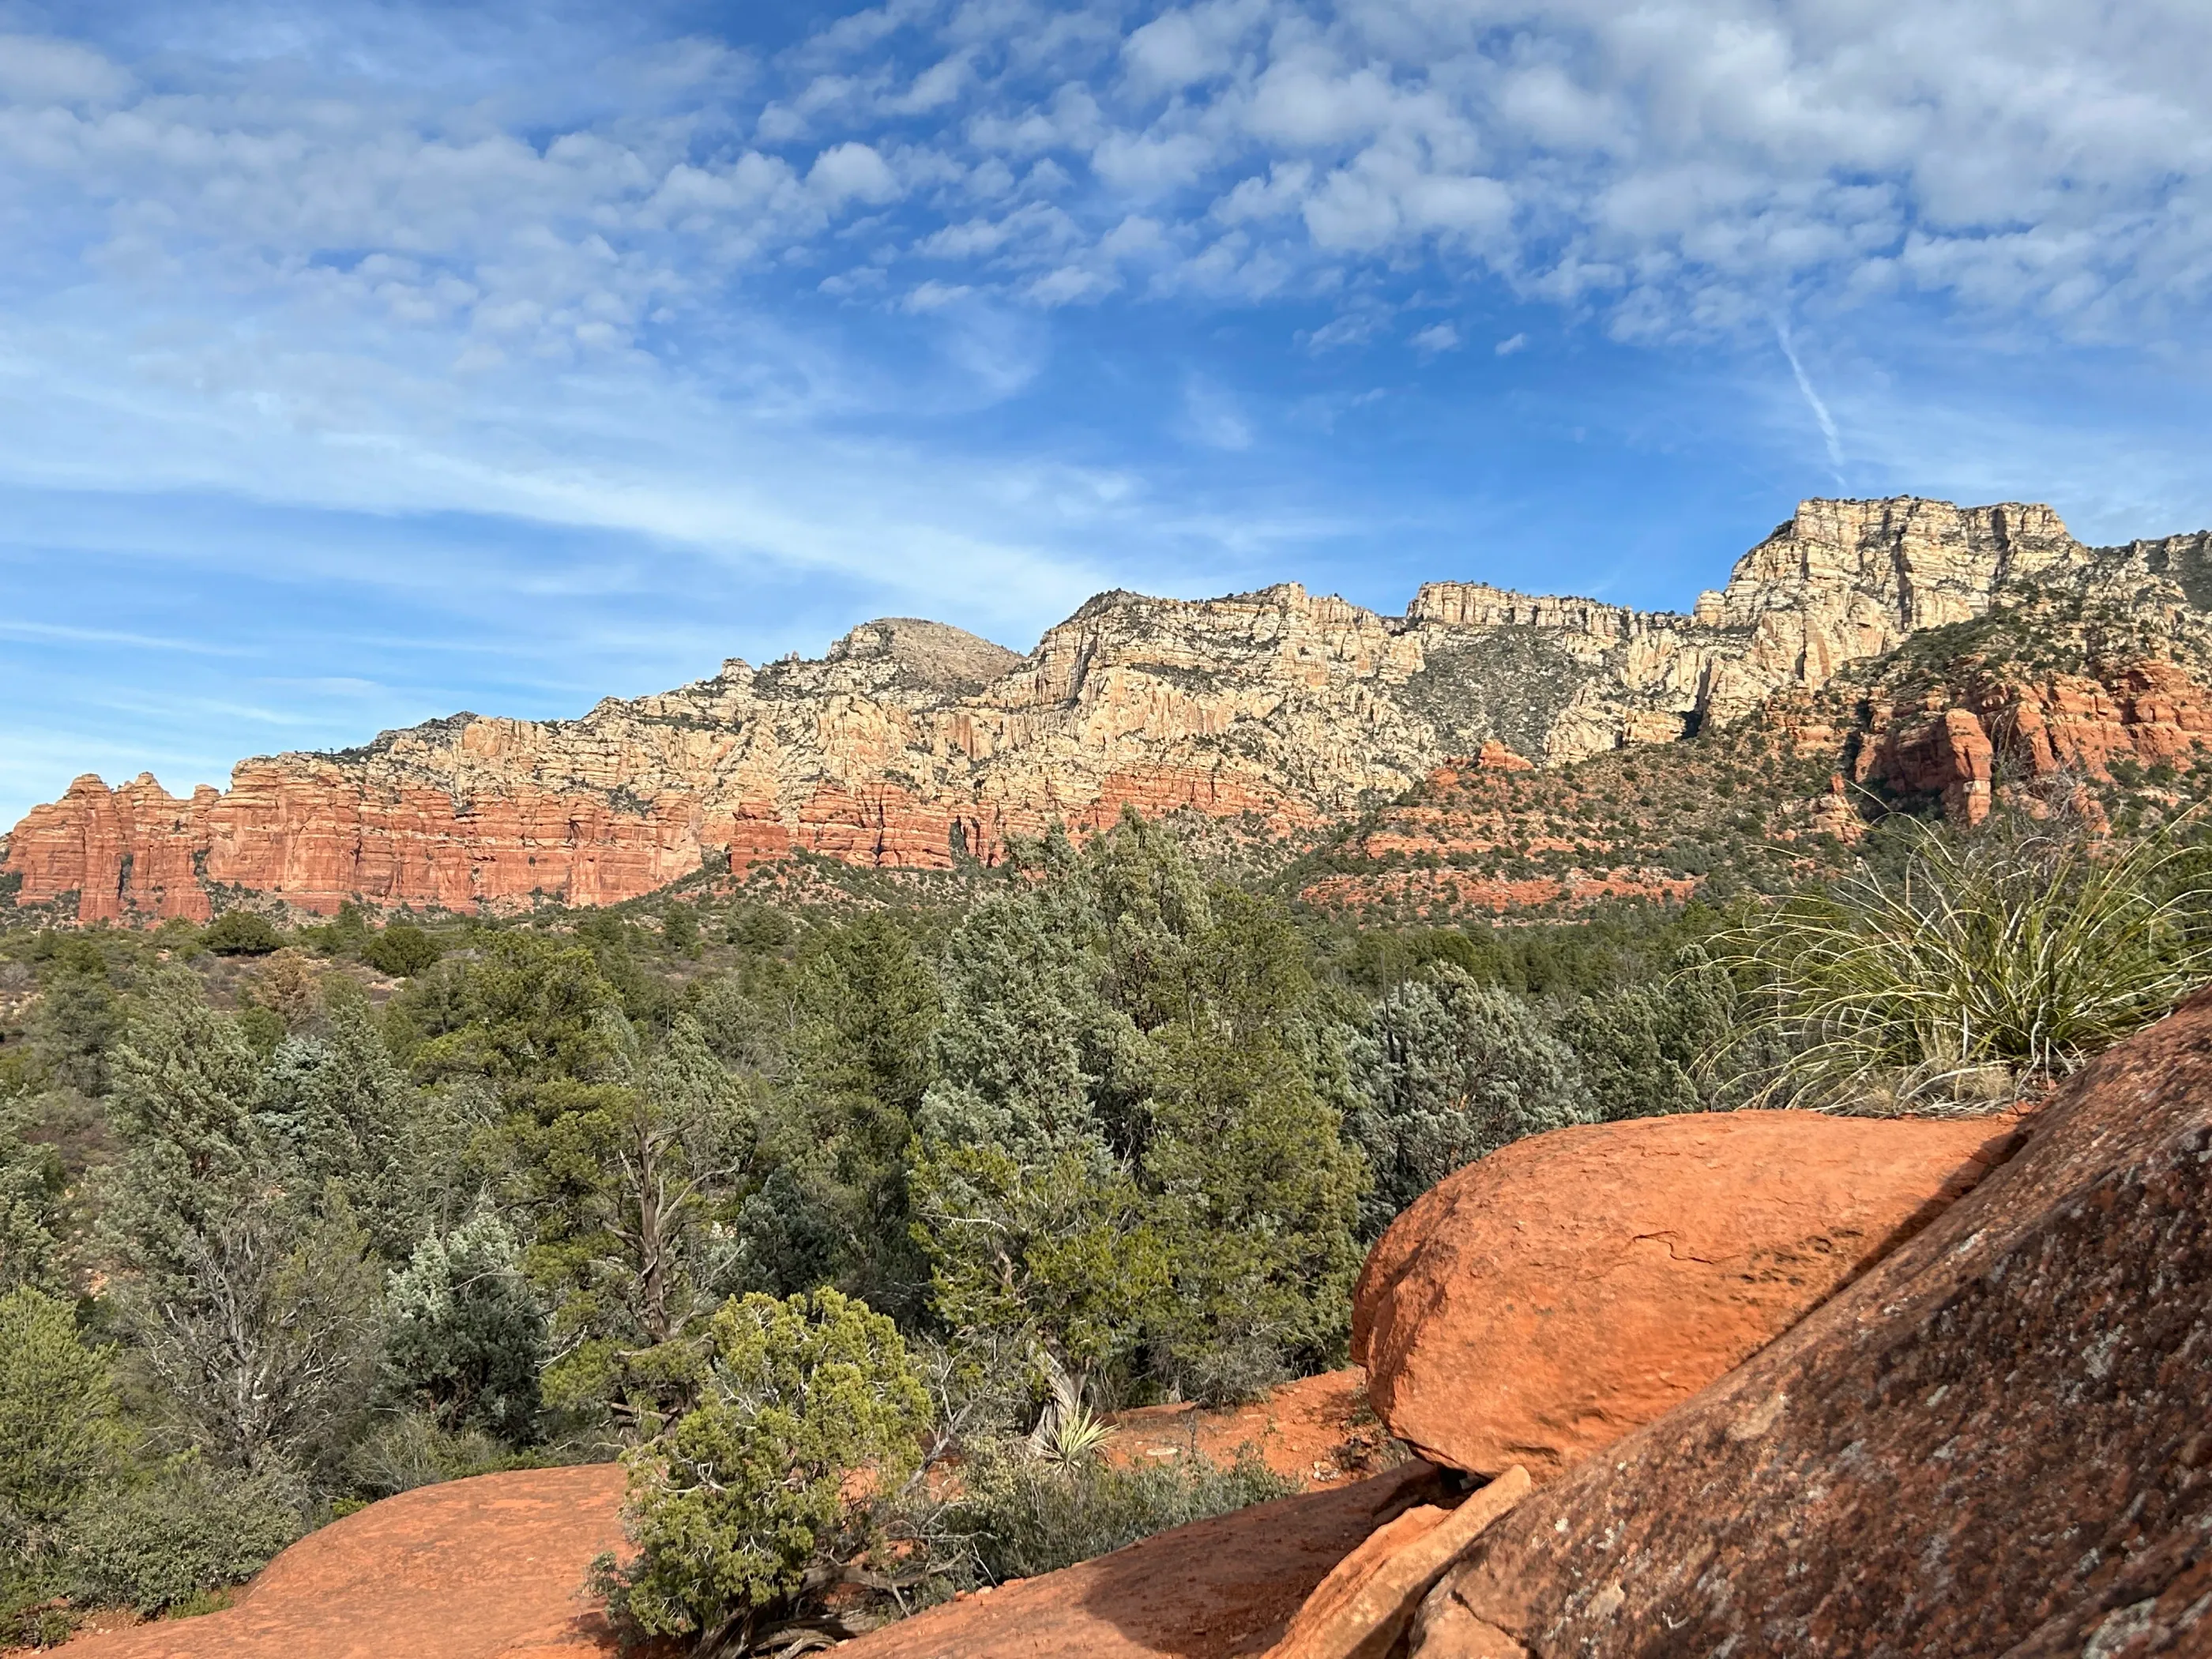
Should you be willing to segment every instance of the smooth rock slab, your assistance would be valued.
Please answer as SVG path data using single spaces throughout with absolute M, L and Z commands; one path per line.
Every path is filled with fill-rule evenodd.
M 584 1595 L 585 1574 L 595 1556 L 621 1545 L 622 1468 L 605 1464 L 496 1474 L 422 1488 L 374 1504 L 310 1534 L 277 1556 L 232 1609 L 193 1618 L 155 1622 L 68 1643 L 71 1659 L 586 1659 L 615 1650 L 603 1612 Z
M 1674 1407 L 1763 1346 L 1969 1190 L 2014 1142 L 2015 1120 L 1871 1120 L 1792 1112 L 1743 1112 L 1654 1118 L 1559 1130 L 1515 1143 L 1453 1174 L 1402 1214 L 1371 1251 L 1356 1291 L 1352 1356 L 1368 1368 L 1372 1406 L 1393 1431 L 1431 1461 L 1490 1477 L 1518 1462 L 1540 1482 Z
M 1338 1565 L 1307 1600 L 1267 1659 L 1386 1659 L 1397 1650 L 1422 1600 L 1441 1574 L 1466 1550 L 1474 1539 L 1526 1496 L 1532 1487 L 1526 1471 L 1516 1467 L 1469 1496 L 1450 1511 L 1420 1505 L 1381 1529 Z

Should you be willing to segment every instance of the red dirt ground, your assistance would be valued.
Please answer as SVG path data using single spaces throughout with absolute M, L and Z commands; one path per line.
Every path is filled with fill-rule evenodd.
M 1220 1659 L 1262 1649 L 1313 1585 L 1429 1474 L 1419 1464 L 1342 1492 L 1383 1467 L 1391 1452 L 1366 1407 L 1363 1374 L 1354 1369 L 1291 1382 L 1261 1404 L 1220 1412 L 1175 1405 L 1123 1414 L 1109 1454 L 1127 1460 L 1200 1452 L 1224 1462 L 1247 1443 L 1309 1492 L 1173 1533 L 1060 1574 L 989 1591 L 867 1638 L 857 1652 L 898 1659 L 939 1654 L 1178 1656 L 1176 1659 Z M 602 1465 L 498 1474 L 423 1488 L 374 1505 L 315 1533 L 283 1553 L 229 1610 L 83 1634 L 66 1645 L 70 1659 L 593 1659 L 614 1650 L 605 1620 L 580 1592 L 589 1561 L 620 1541 L 621 1469 Z
M 1434 1502 L 1441 1487 L 1428 1465 L 1411 1462 L 1365 1482 L 1282 1498 L 1165 1533 L 1076 1566 L 957 1600 L 860 1638 L 837 1650 L 852 1659 L 1228 1659 L 1261 1653 L 1275 1641 L 1312 1588 L 1375 1528 L 1414 1503 Z
M 494 1474 L 419 1489 L 374 1504 L 313 1534 L 282 1554 L 230 1610 L 82 1637 L 65 1645 L 70 1659 L 592 1659 L 613 1649 L 605 1622 L 580 1594 L 589 1562 L 619 1542 L 620 1467 L 597 1465 Z
M 1364 1371 L 1352 1368 L 1289 1382 L 1261 1403 L 1224 1410 L 1204 1410 L 1189 1404 L 1147 1407 L 1119 1414 L 1114 1419 L 1118 1432 L 1108 1444 L 1109 1455 L 1127 1462 L 1155 1457 L 1166 1462 L 1195 1449 L 1218 1463 L 1232 1460 L 1240 1446 L 1249 1443 L 1275 1472 L 1297 1479 L 1308 1490 L 1330 1489 L 1376 1474 L 1390 1466 L 1395 1453 L 1384 1430 L 1368 1408 Z

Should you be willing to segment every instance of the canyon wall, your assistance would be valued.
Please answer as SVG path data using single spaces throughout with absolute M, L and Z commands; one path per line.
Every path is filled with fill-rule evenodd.
M 1926 632 L 2051 593 L 2124 610 L 2155 637 L 2202 639 L 2212 584 L 2207 536 L 2090 550 L 2045 506 L 1973 507 L 1908 499 L 1807 502 L 1686 613 L 1652 612 L 1452 581 L 1424 585 L 1403 617 L 1389 617 L 1290 584 L 1206 602 L 1097 595 L 1024 657 L 939 623 L 891 618 L 856 628 L 818 661 L 726 662 L 715 676 L 656 696 L 603 702 L 578 720 L 530 721 L 460 714 L 382 736 L 362 749 L 244 761 L 227 789 L 171 798 L 148 775 L 114 789 L 90 776 L 28 816 L 0 846 L 0 871 L 21 905 L 52 904 L 84 921 L 200 917 L 249 892 L 325 913 L 347 899 L 461 910 L 612 902 L 655 890 L 725 851 L 735 868 L 800 849 L 875 866 L 946 868 L 960 856 L 995 859 L 1010 835 L 1110 821 L 1126 804 L 1152 816 L 1186 808 L 1270 835 L 1316 826 L 1390 798 L 1455 757 L 1554 764 L 1731 722 Z M 1948 747 L 1907 719 L 1864 753 L 1899 776 L 1972 770 L 1965 731 Z M 2181 693 L 2170 684 L 2144 695 L 2169 707 Z

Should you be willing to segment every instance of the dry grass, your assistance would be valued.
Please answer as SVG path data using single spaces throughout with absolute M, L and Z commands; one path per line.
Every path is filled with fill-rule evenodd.
M 1799 897 L 1719 937 L 1715 951 L 1749 991 L 1745 1006 L 1758 1012 L 1712 1063 L 1742 1066 L 1744 1054 L 1767 1054 L 1758 1102 L 1857 1112 L 1988 1109 L 2060 1075 L 2160 1016 L 2212 975 L 2212 879 L 2203 853 L 2168 831 L 2121 846 L 2099 841 L 2077 822 L 2007 816 L 1966 836 L 1919 829 L 1897 875 L 1863 871 L 1822 896 Z

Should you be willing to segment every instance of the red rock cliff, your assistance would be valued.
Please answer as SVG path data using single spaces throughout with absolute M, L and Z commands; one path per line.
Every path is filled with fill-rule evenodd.
M 456 714 L 336 754 L 279 756 L 240 763 L 228 788 L 174 799 L 147 776 L 112 791 L 91 777 L 30 814 L 0 848 L 19 904 L 74 905 L 81 921 L 201 917 L 243 890 L 327 913 L 347 898 L 459 909 L 525 908 L 541 896 L 588 905 L 651 892 L 726 849 L 734 867 L 798 849 L 892 867 L 947 867 L 960 855 L 994 858 L 1010 835 L 1110 820 L 1127 804 L 1150 816 L 1186 808 L 1272 832 L 1314 825 L 1395 797 L 1450 759 L 1554 764 L 1745 716 L 1787 689 L 1821 686 L 1843 665 L 1888 653 L 1917 629 L 1966 623 L 2024 594 L 2063 591 L 2120 608 L 2178 636 L 2212 635 L 2197 598 L 2212 599 L 2207 536 L 2094 550 L 2074 541 L 2046 507 L 1970 507 L 1909 500 L 1807 502 L 1686 615 L 1512 594 L 1477 584 L 1429 583 L 1400 618 L 1285 586 L 1202 603 L 1102 594 L 1022 656 L 940 623 L 892 618 L 857 628 L 819 661 L 728 662 L 716 676 L 657 696 L 604 702 L 580 720 L 538 722 Z M 1895 718 L 1863 752 L 1863 769 L 1956 794 L 1971 817 L 1996 743 L 2059 756 L 2149 752 L 2204 728 L 2194 683 L 2151 667 L 2133 690 L 2087 684 Z

